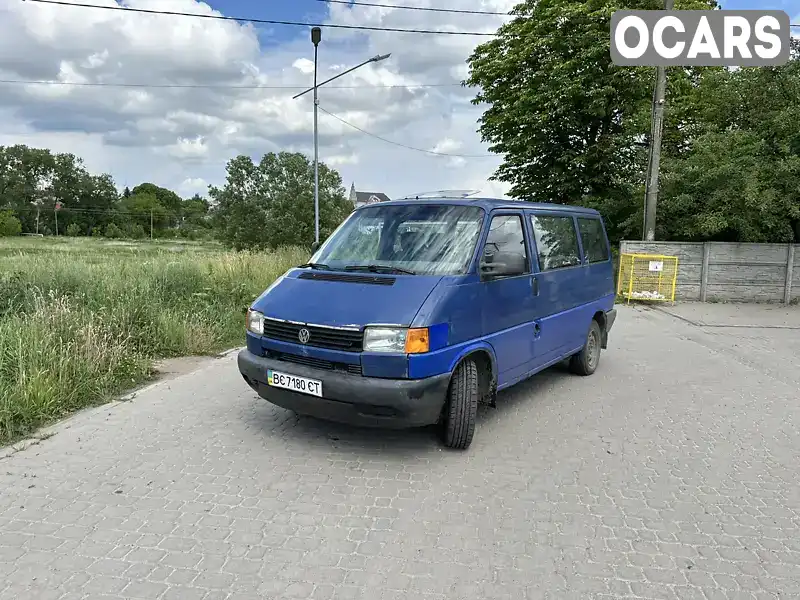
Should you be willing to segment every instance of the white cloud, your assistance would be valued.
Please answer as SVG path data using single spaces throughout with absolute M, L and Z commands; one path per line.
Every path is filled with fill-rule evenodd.
M 237 22 L 149 15 L 8 1 L 0 7 L 0 78 L 67 82 L 201 86 L 214 87 L 112 87 L 0 84 L 0 144 L 23 143 L 72 152 L 84 157 L 90 170 L 111 172 L 120 187 L 150 180 L 188 195 L 224 181 L 225 163 L 240 152 L 257 158 L 265 152 L 285 150 L 313 153 L 311 94 L 293 101 L 291 96 L 311 84 L 313 48 L 304 29 L 286 43 L 261 45 L 255 28 Z M 376 54 L 392 53 L 388 60 L 359 69 L 320 89 L 320 106 L 368 132 L 407 146 L 447 153 L 478 155 L 488 153 L 476 130 L 480 109 L 468 103 L 474 93 L 459 87 L 418 87 L 428 83 L 457 83 L 466 76 L 466 58 L 485 37 L 440 36 L 324 29 L 319 52 L 319 77 L 322 81 Z M 321 111 L 319 117 L 320 159 L 341 171 L 346 189 L 354 179 L 358 188 L 384 191 L 393 197 L 424 189 L 487 188 L 487 180 L 501 161 L 496 157 L 470 159 L 436 156 L 394 146 L 352 129 Z M 330 4 L 329 22 L 388 27 L 493 31 L 505 18 Z M 210 6 L 194 0 L 127 0 L 131 7 L 212 14 Z M 463 8 L 509 11 L 516 0 L 462 0 Z M 437 0 L 405 0 L 410 5 L 437 6 Z M 502 196 L 508 187 L 490 182 L 490 192 Z M 244 86 L 295 86 L 299 89 L 248 89 Z M 114 0 L 94 0 L 111 6 Z

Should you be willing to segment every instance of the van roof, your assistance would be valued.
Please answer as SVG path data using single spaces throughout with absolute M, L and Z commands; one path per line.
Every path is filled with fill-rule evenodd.
M 444 204 L 450 205 L 479 206 L 488 211 L 496 209 L 514 209 L 543 210 L 556 212 L 575 213 L 599 215 L 599 212 L 593 209 L 577 206 L 549 203 L 538 203 L 525 201 L 494 198 L 456 197 L 435 197 L 437 198 L 402 199 L 365 205 L 356 209 L 357 210 L 383 205 Z

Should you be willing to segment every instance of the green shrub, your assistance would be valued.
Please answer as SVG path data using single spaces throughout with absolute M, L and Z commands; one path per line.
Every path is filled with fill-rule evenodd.
M 114 239 L 115 238 L 119 238 L 123 237 L 123 233 L 121 229 L 114 223 L 110 223 L 106 228 L 105 233 L 105 237 Z
M 140 224 L 134 224 L 128 228 L 128 236 L 133 239 L 140 239 L 145 238 L 146 234 L 142 225 Z
M 67 236 L 74 237 L 81 235 L 81 229 L 79 225 L 75 223 L 72 223 L 67 226 L 66 232 Z
M 20 220 L 14 216 L 11 210 L 0 210 L 0 237 L 4 237 L 17 236 L 21 234 L 22 229 Z

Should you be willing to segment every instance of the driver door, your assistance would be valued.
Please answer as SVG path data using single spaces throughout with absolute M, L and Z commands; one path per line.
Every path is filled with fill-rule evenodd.
M 494 213 L 482 250 L 479 268 L 482 285 L 482 332 L 496 352 L 499 386 L 512 383 L 523 376 L 531 369 L 534 357 L 535 324 L 535 299 L 529 245 L 523 214 L 515 212 Z M 500 264 L 513 266 L 514 273 L 503 274 Z

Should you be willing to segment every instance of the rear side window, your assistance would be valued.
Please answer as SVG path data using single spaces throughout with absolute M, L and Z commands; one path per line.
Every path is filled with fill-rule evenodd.
M 578 218 L 578 223 L 585 256 L 588 263 L 595 263 L 604 262 L 609 259 L 608 247 L 602 225 L 600 219 L 584 218 Z
M 541 271 L 547 271 L 580 265 L 581 261 L 578 240 L 572 216 L 531 215 L 531 220 L 534 232 L 540 267 Z

